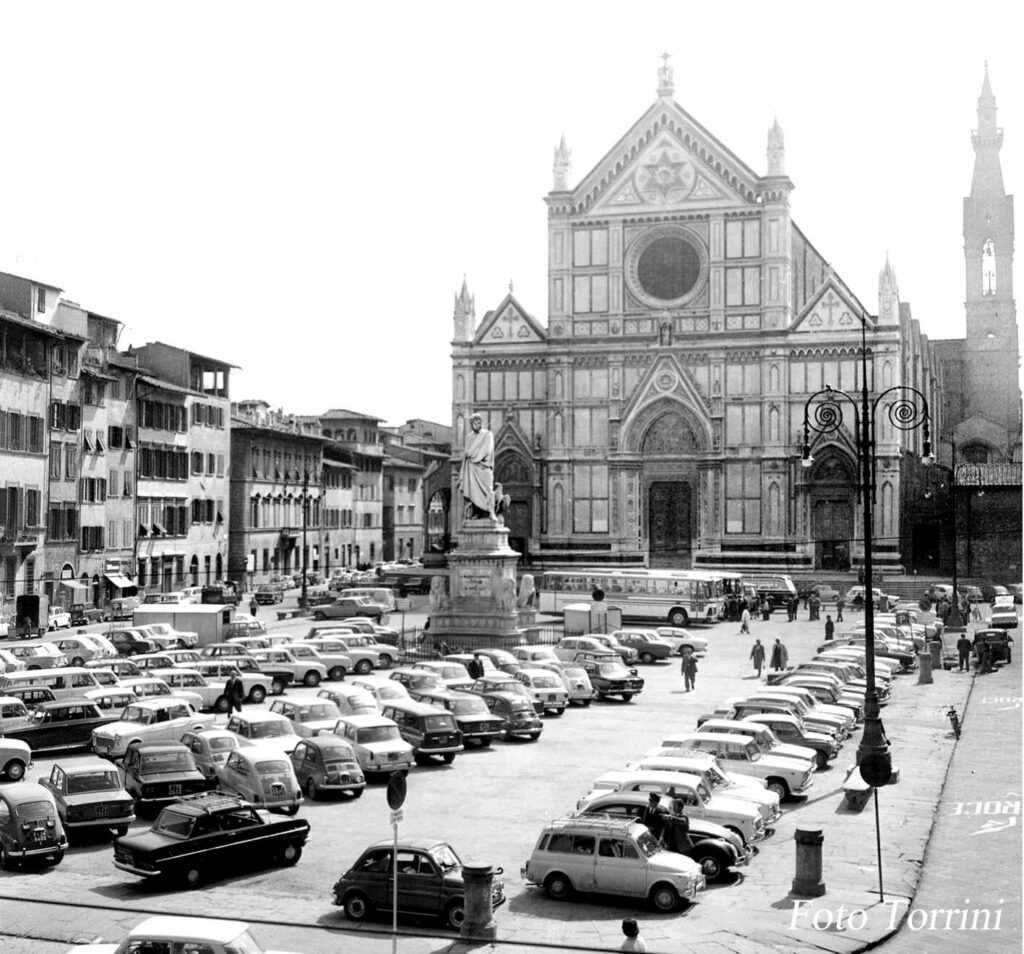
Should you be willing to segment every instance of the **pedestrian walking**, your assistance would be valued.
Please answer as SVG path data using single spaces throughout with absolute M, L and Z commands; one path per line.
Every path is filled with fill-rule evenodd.
M 756 639 L 751 651 L 749 658 L 753 661 L 753 666 L 756 671 L 759 678 L 761 677 L 765 662 L 765 648 L 759 639 Z
M 744 607 L 740 618 L 741 622 L 740 634 L 749 634 L 750 631 L 749 627 L 751 616 L 748 608 Z
M 763 621 L 769 621 L 771 613 L 771 605 L 767 598 L 762 598 L 760 605 L 760 610 Z
M 695 655 L 690 648 L 684 648 L 681 664 L 681 673 L 684 679 L 684 691 L 688 692 L 695 688 L 695 679 L 698 668 Z
M 834 637 L 835 626 L 831 616 L 827 614 L 824 628 L 826 641 L 832 640 Z
M 620 948 L 621 951 L 646 952 L 647 948 L 645 941 L 640 935 L 638 922 L 632 918 L 625 918 L 622 922 L 622 930 L 624 938 Z
M 816 593 L 812 592 L 809 601 L 810 614 L 809 619 L 815 621 L 820 620 L 820 609 L 821 603 L 820 598 Z
M 250 600 L 249 607 L 249 613 L 254 617 L 258 616 L 259 604 L 256 599 L 253 595 Z
M 971 641 L 967 637 L 965 633 L 959 637 L 956 644 L 959 660 L 959 671 L 969 671 L 970 667 L 970 655 L 972 647 Z
M 770 659 L 770 667 L 774 670 L 780 670 L 788 668 L 788 651 L 779 638 L 776 638 L 775 642 L 772 647 L 772 651 Z
M 845 607 L 845 599 L 841 596 L 837 598 L 836 607 L 836 622 L 844 622 L 843 614 L 843 610 Z
M 241 712 L 244 695 L 244 686 L 241 679 L 238 675 L 231 675 L 225 685 L 225 695 L 227 699 L 228 707 L 228 717 L 234 711 Z

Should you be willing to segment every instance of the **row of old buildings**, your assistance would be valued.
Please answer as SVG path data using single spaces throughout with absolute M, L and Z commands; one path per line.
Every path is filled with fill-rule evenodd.
M 231 578 L 248 586 L 305 568 L 321 572 L 419 556 L 427 545 L 427 510 L 422 501 L 423 478 L 448 457 L 449 428 L 416 419 L 394 429 L 369 414 L 334 409 L 319 417 L 285 414 L 261 401 L 230 401 L 231 363 L 159 341 L 123 350 L 117 345 L 122 323 L 69 301 L 60 288 L 22 276 L 0 273 L 0 587 L 5 607 L 21 593 L 46 594 L 52 603 L 101 605 L 135 589 L 169 591 Z

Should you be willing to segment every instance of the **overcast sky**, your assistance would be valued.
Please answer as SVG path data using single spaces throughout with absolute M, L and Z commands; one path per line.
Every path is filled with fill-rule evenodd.
M 969 192 L 973 155 L 970 138 L 986 59 L 1005 137 L 1001 163 L 1008 193 L 1020 187 L 1024 136 L 1024 76 L 1018 3 L 659 3 L 636 6 L 605 2 L 261 3 L 0 3 L 4 129 L 0 143 L 0 268 L 61 287 L 69 299 L 123 322 L 122 346 L 162 340 L 237 364 L 232 398 L 260 397 L 297 414 L 348 406 L 396 424 L 414 416 L 450 422 L 451 303 L 465 273 L 479 320 L 513 287 L 522 305 L 546 324 L 546 193 L 552 188 L 552 150 L 563 132 L 575 159 L 570 184 L 578 183 L 655 99 L 660 53 L 672 53 L 677 102 L 758 173 L 766 172 L 765 136 L 776 115 L 785 132 L 794 220 L 871 312 L 877 312 L 877 278 L 888 252 L 914 316 L 931 338 L 963 336 L 962 198 Z

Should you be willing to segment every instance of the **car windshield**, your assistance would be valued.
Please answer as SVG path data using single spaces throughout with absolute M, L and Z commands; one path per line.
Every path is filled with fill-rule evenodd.
M 172 808 L 165 808 L 158 817 L 152 828 L 153 831 L 179 838 L 187 838 L 191 832 L 194 820 L 193 816 L 182 814 Z
M 15 806 L 14 811 L 17 817 L 27 820 L 31 820 L 46 819 L 51 817 L 53 813 L 52 805 L 46 800 L 37 800 L 23 803 Z
M 119 777 L 116 771 L 98 769 L 94 771 L 82 772 L 67 776 L 67 794 L 81 794 L 101 791 L 116 790 L 120 789 Z
M 290 728 L 285 721 L 274 721 L 262 722 L 252 724 L 250 728 L 250 737 L 260 739 L 275 738 L 290 735 Z
M 468 715 L 484 713 L 488 712 L 486 704 L 482 699 L 476 698 L 472 699 L 457 699 L 450 702 L 451 711 L 457 715 Z
M 316 704 L 302 707 L 298 712 L 298 721 L 303 722 L 318 720 L 336 719 L 340 714 L 334 705 L 326 704 Z
M 288 773 L 289 769 L 289 763 L 281 760 L 268 760 L 256 762 L 256 769 L 258 774 L 265 775 Z
M 451 847 L 445 844 L 437 846 L 430 851 L 430 855 L 440 868 L 445 871 L 454 869 L 460 867 L 460 860 Z
M 344 761 L 353 761 L 354 755 L 349 747 L 341 745 L 324 746 L 321 750 L 325 763 Z
M 236 737 L 224 735 L 208 739 L 208 744 L 211 752 L 219 752 L 235 750 L 239 747 Z
M 189 751 L 161 751 L 150 753 L 144 753 L 142 757 L 142 772 L 147 773 L 179 772 L 194 769 L 194 764 Z
M 142 723 L 145 724 L 149 722 L 152 714 L 151 709 L 130 705 L 126 707 L 121 716 L 121 721 Z
M 598 671 L 602 676 L 611 677 L 620 676 L 623 668 L 611 663 L 607 663 L 598 665 Z
M 399 739 L 400 735 L 397 726 L 384 725 L 361 728 L 357 734 L 357 739 L 360 744 L 369 744 L 390 741 Z
M 532 677 L 532 684 L 538 688 L 561 688 L 561 681 L 553 675 L 539 675 Z
M 645 830 L 638 835 L 636 839 L 637 846 L 645 857 L 651 857 L 662 850 L 662 844 L 649 830 Z

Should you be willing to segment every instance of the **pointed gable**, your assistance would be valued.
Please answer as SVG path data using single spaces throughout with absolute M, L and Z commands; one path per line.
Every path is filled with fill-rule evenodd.
M 697 385 L 675 355 L 663 354 L 651 363 L 623 410 L 621 419 L 622 449 L 638 452 L 647 433 L 660 417 L 673 411 L 681 415 L 688 427 L 694 450 L 705 451 L 711 447 L 712 437 L 709 408 Z
M 760 177 L 675 102 L 660 98 L 633 126 L 583 179 L 572 193 L 571 202 L 575 213 L 648 212 L 680 207 L 731 207 L 753 205 L 761 189 Z
M 542 326 L 521 306 L 510 291 L 497 309 L 486 313 L 474 340 L 474 344 L 486 344 L 490 345 L 503 344 L 519 345 L 536 343 L 546 340 L 546 333 Z
M 809 300 L 794 322 L 791 330 L 795 333 L 800 334 L 854 330 L 859 328 L 861 315 L 867 322 L 869 331 L 873 329 L 875 323 L 857 299 L 830 274 L 818 290 Z

